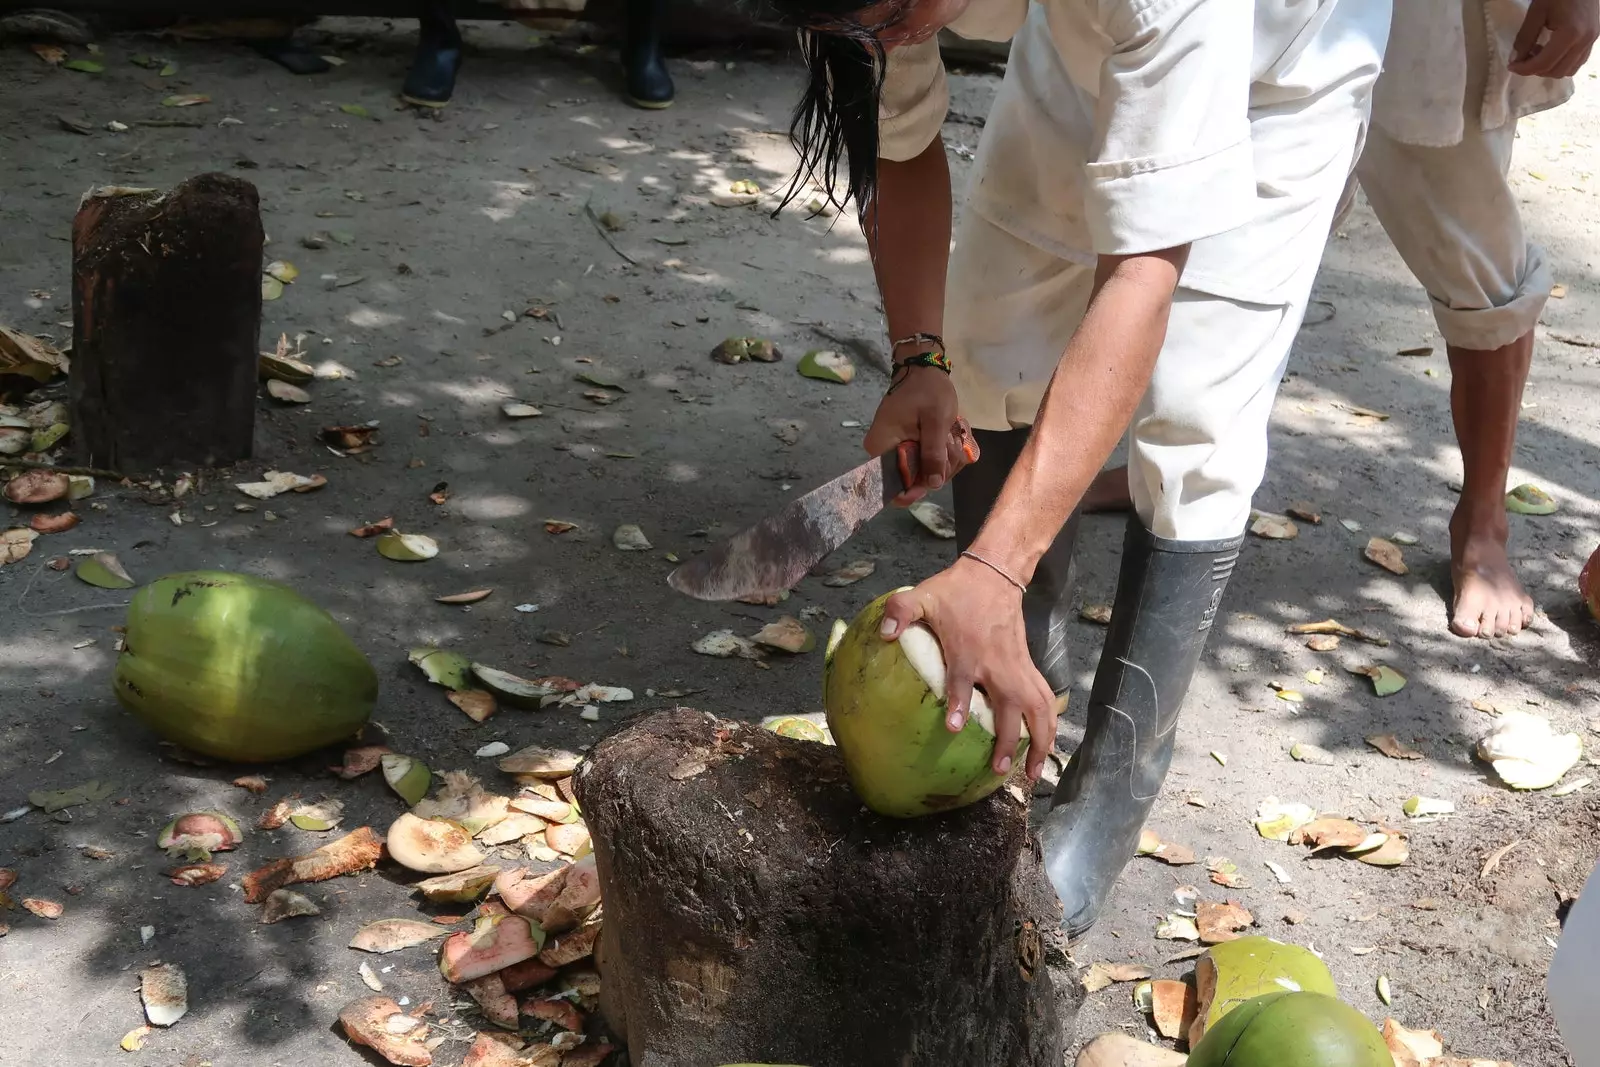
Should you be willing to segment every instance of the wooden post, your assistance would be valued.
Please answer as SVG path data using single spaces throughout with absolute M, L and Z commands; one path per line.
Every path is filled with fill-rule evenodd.
M 944 815 L 900 822 L 869 814 L 850 790 L 837 749 L 680 708 L 646 718 L 600 743 L 577 777 L 578 795 L 594 840 L 605 914 L 600 959 L 604 1018 L 626 1042 L 633 1067 L 706 1067 L 736 1063 L 800 1064 L 809 1067 L 1059 1067 L 1081 995 L 1079 985 L 1052 969 L 1064 957 L 1059 904 L 1044 874 L 1023 805 L 1003 790 L 977 805 Z
M 251 457 L 260 326 L 263 233 L 257 190 L 248 182 L 223 174 L 202 174 L 167 192 L 113 189 L 91 191 L 80 206 L 73 227 L 74 338 L 70 374 L 73 435 L 88 464 L 133 473 L 165 466 L 223 466 Z

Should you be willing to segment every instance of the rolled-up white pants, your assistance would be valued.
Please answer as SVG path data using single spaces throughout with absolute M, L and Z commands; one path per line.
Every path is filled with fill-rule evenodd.
M 1569 911 L 1547 980 L 1549 1002 L 1563 1042 L 1576 1067 L 1600 1067 L 1600 867 L 1597 867 Z

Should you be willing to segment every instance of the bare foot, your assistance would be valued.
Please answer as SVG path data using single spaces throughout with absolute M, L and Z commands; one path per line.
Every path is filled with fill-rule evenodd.
M 1131 494 L 1128 484 L 1128 474 L 1126 466 L 1104 470 L 1097 475 L 1084 495 L 1080 506 L 1084 513 L 1126 512 L 1133 509 Z
M 1516 576 L 1507 555 L 1508 523 L 1502 501 L 1497 498 L 1480 506 L 1471 506 L 1464 497 L 1451 520 L 1453 604 L 1450 628 L 1458 636 L 1487 638 L 1512 636 L 1532 624 L 1535 606 Z

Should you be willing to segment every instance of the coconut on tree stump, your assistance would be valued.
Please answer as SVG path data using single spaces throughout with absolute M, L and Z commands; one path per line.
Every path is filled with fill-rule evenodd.
M 904 821 L 872 815 L 851 790 L 838 750 L 681 707 L 642 719 L 598 745 L 576 776 L 577 793 L 593 838 L 604 903 L 602 1012 L 637 1067 L 704 1067 L 715 1064 L 775 1063 L 825 1067 L 1060 1067 L 1082 988 L 1054 968 L 1064 959 L 1058 902 L 1042 868 L 1025 807 L 1005 789 L 955 812 Z
M 110 187 L 93 190 L 82 201 L 73 225 L 74 338 L 70 374 L 73 435 L 88 464 L 132 474 L 166 467 L 227 465 L 251 456 L 260 324 L 263 232 L 257 190 L 248 182 L 223 174 L 202 174 L 166 192 Z

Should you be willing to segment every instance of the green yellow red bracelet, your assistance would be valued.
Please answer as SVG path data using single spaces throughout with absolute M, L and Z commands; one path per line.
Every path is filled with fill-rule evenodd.
M 947 374 L 952 373 L 952 364 L 947 354 L 942 351 L 924 351 L 896 362 L 895 367 L 896 372 L 909 367 L 919 366 L 937 369 Z

